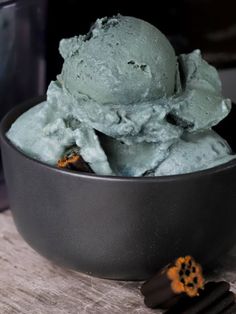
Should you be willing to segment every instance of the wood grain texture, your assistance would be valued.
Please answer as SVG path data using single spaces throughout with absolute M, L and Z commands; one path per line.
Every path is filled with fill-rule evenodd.
M 114 281 L 95 278 L 73 271 L 64 269 L 55 265 L 42 257 L 32 250 L 24 241 L 18 233 L 14 225 L 10 211 L 0 214 L 0 314 L 7 314 L 84 314 L 112 314 L 121 313 L 145 314 L 162 313 L 157 310 L 150 310 L 144 306 L 142 297 L 139 290 L 141 282 L 130 282 Z M 230 281 L 232 286 L 232 291 L 236 292 L 236 247 L 221 262 L 219 266 L 212 274 L 212 278 L 217 279 L 224 279 Z

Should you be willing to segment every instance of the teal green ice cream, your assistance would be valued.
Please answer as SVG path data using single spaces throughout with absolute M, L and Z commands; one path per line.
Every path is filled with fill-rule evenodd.
M 76 145 L 85 161 L 89 163 L 94 172 L 100 175 L 151 176 L 187 173 L 212 167 L 229 161 L 235 157 L 226 141 L 210 129 L 230 113 L 231 101 L 222 97 L 220 81 L 216 69 L 203 60 L 199 50 L 177 57 L 169 41 L 158 29 L 146 22 L 136 18 L 119 15 L 111 18 L 98 19 L 88 34 L 61 40 L 59 49 L 64 61 L 62 72 L 48 87 L 47 100 L 28 111 L 18 118 L 8 132 L 8 138 L 27 155 L 51 165 L 55 165 L 69 147 Z
M 61 79 L 64 83 L 65 88 L 75 97 L 80 97 L 81 94 L 85 94 L 100 104 L 119 104 L 126 105 L 172 95 L 175 87 L 175 78 L 176 64 L 175 53 L 172 47 L 164 35 L 153 26 L 145 22 L 135 18 L 118 16 L 114 18 L 97 20 L 88 35 L 84 36 L 75 37 L 68 40 L 62 40 L 60 44 L 60 50 L 61 54 L 65 60 L 62 71 Z

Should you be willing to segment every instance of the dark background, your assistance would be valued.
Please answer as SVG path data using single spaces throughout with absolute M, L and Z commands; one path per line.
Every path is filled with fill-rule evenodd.
M 48 7 L 47 44 L 47 67 L 48 65 L 47 84 L 61 71 L 62 60 L 58 52 L 58 45 L 61 38 L 71 37 L 77 35 L 87 33 L 91 25 L 98 17 L 111 16 L 119 13 L 123 15 L 131 15 L 145 20 L 158 27 L 168 37 L 175 48 L 177 53 L 185 52 L 189 52 L 196 48 L 201 48 L 205 58 L 219 68 L 226 67 L 230 67 L 236 65 L 236 0 L 163 0 L 165 1 L 155 0 L 153 4 L 146 2 L 137 1 L 132 4 L 117 2 L 113 2 L 108 5 L 99 2 L 99 5 L 93 2 L 87 1 L 69 0 L 61 2 L 49 0 Z

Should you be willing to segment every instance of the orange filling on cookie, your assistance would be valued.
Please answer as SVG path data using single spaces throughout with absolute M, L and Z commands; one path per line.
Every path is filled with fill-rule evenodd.
M 196 263 L 194 259 L 190 256 L 186 256 L 184 257 L 180 257 L 176 260 L 174 265 L 169 267 L 167 271 L 167 276 L 171 282 L 171 287 L 174 292 L 178 294 L 181 293 L 185 293 L 191 297 L 197 296 L 199 293 L 199 289 L 203 289 L 204 283 L 204 279 L 202 273 L 202 269 L 200 265 Z
M 58 167 L 61 168 L 67 168 L 71 165 L 75 164 L 80 158 L 80 156 L 76 154 L 73 154 L 73 155 L 69 157 L 65 157 L 59 160 L 57 164 Z

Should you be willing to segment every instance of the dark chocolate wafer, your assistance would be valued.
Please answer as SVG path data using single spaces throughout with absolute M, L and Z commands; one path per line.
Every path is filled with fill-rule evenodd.
M 236 304 L 234 300 L 234 303 L 229 306 L 221 312 L 218 314 L 235 314 L 236 312 Z
M 199 313 L 203 314 L 218 314 L 228 307 L 234 303 L 234 294 L 229 291 L 230 287 L 229 283 L 224 281 L 219 282 L 209 282 L 205 285 L 204 290 L 200 291 L 199 296 L 192 298 L 187 298 L 183 299 L 179 302 L 173 307 L 166 312 L 166 314 L 174 314 L 178 313 L 185 314 L 195 314 Z
M 209 307 L 202 311 L 202 313 L 207 314 L 218 314 L 222 312 L 224 310 L 229 306 L 233 304 L 234 302 L 234 293 L 229 291 L 225 293 L 221 298 L 217 300 L 211 305 Z
M 181 299 L 184 295 L 188 295 L 189 297 L 193 297 L 199 294 L 199 289 L 203 289 L 204 281 L 202 274 L 201 266 L 195 262 L 191 256 L 187 256 L 178 258 L 174 263 L 168 265 L 159 272 L 153 277 L 142 285 L 141 290 L 142 294 L 145 296 L 144 301 L 147 306 L 151 308 L 168 308 L 173 305 Z

